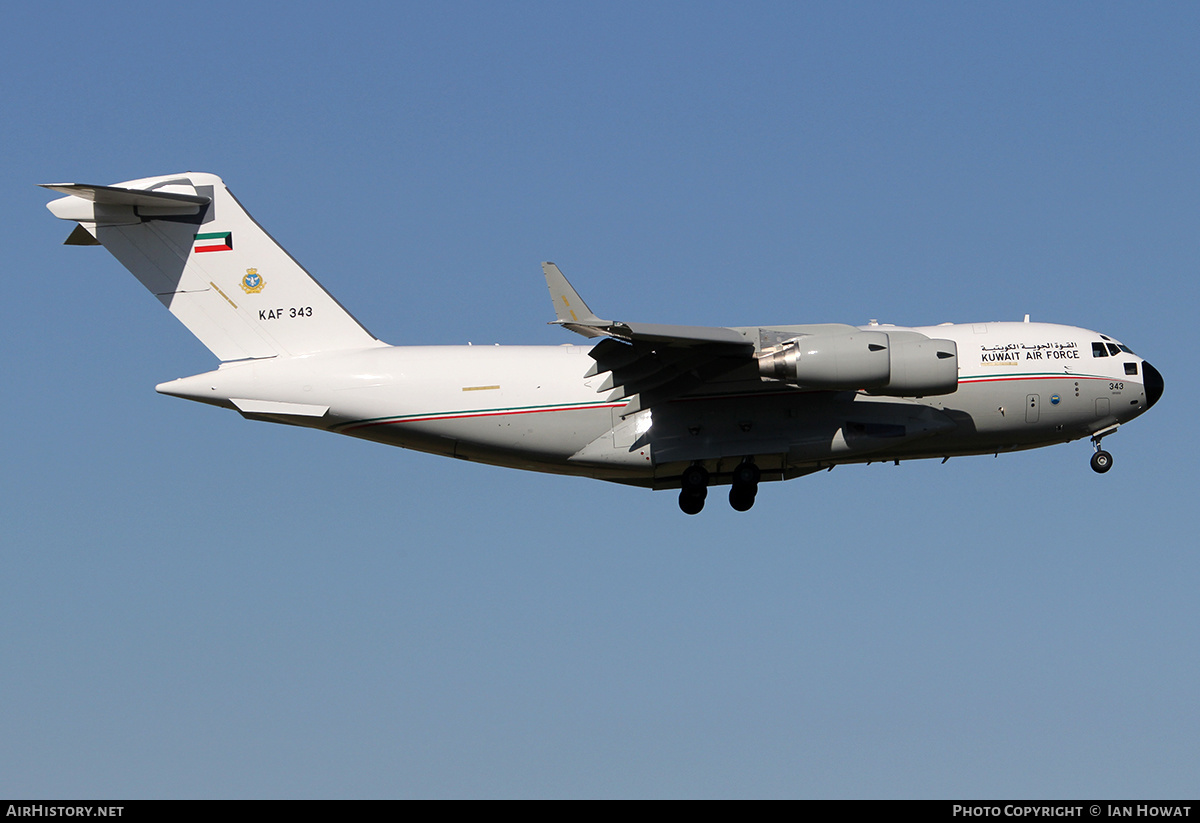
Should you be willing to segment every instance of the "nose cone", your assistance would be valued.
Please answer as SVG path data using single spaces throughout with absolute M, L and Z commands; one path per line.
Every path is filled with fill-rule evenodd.
M 1164 389 L 1164 381 L 1160 372 L 1147 362 L 1143 361 L 1142 367 L 1143 373 L 1143 384 L 1147 397 L 1147 408 L 1151 407 L 1158 401 L 1162 394 Z

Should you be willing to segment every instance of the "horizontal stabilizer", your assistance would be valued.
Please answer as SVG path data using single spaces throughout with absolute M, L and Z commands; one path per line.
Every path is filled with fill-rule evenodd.
M 190 207 L 189 211 L 194 213 L 197 206 L 206 205 L 212 201 L 211 197 L 199 195 L 157 191 L 132 190 L 118 187 L 71 183 L 60 184 L 38 184 L 45 188 L 100 204 L 148 207 Z

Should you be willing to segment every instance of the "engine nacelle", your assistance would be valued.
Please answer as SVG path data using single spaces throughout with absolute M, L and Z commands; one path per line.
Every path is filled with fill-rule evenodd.
M 882 388 L 890 379 L 889 339 L 884 332 L 856 331 L 806 335 L 789 342 L 777 351 L 759 356 L 760 374 L 768 378 L 810 388 L 839 389 Z
M 760 373 L 763 377 L 807 388 L 833 390 L 868 390 L 873 393 L 894 396 L 919 396 L 947 394 L 956 391 L 958 374 L 957 351 L 955 341 L 929 338 L 917 332 L 903 331 L 884 332 L 859 330 L 853 332 L 804 335 L 758 357 Z
M 957 347 L 955 341 L 944 339 L 931 339 L 918 332 L 889 332 L 891 374 L 889 382 L 877 393 L 892 396 L 927 396 L 953 393 L 957 390 L 958 376 Z

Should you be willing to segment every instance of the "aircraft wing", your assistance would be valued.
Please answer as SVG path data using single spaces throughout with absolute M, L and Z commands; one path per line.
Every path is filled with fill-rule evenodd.
M 589 338 L 607 337 L 592 349 L 591 356 L 596 362 L 586 377 L 610 373 L 597 391 L 609 392 L 609 399 L 633 397 L 623 412 L 623 417 L 680 395 L 741 367 L 754 364 L 755 347 L 752 340 L 731 328 L 617 322 L 601 319 L 593 313 L 554 263 L 545 262 L 543 268 L 557 316 L 555 323 Z

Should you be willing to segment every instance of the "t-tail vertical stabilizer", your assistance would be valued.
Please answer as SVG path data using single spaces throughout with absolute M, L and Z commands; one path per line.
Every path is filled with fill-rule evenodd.
M 76 184 L 44 184 L 46 188 L 68 195 L 47 205 L 56 217 L 80 223 L 66 242 L 75 245 L 102 244 L 186 326 L 221 361 L 301 355 L 325 351 L 384 346 L 361 325 L 251 217 L 216 175 L 189 172 L 124 182 L 111 186 Z

